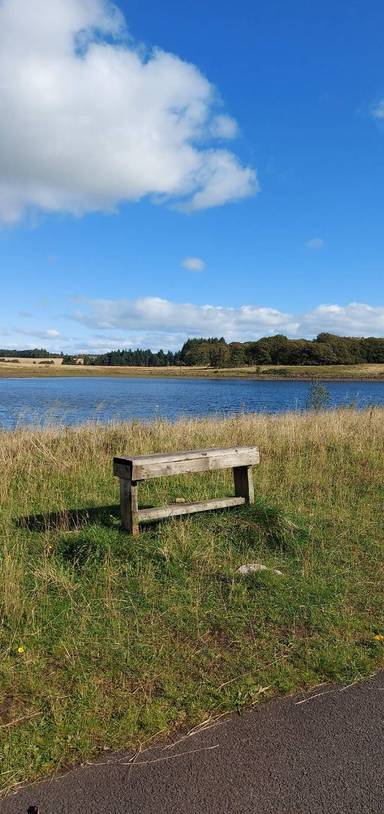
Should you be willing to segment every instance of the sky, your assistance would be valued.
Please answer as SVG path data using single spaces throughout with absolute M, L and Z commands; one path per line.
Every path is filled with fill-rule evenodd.
M 48 0 L 0 0 L 0 348 L 40 348 L 68 352 L 101 352 L 121 347 L 179 348 L 188 336 L 225 336 L 230 342 L 279 333 L 294 337 L 313 337 L 321 331 L 358 336 L 384 336 L 384 53 L 382 43 L 384 4 L 378 0 L 325 0 L 320 5 L 303 0 L 220 0 L 181 2 L 174 0 Z

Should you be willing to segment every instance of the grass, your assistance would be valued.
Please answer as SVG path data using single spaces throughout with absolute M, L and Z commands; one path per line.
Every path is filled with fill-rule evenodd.
M 384 409 L 374 408 L 363 412 L 349 410 L 301 415 L 247 416 L 222 420 L 140 423 L 76 429 L 20 430 L 0 433 L 0 530 L 2 543 L 0 585 L 0 783 L 5 790 L 95 756 L 105 748 L 137 747 L 144 741 L 195 725 L 213 714 L 242 709 L 265 698 L 334 680 L 349 682 L 369 674 L 384 663 L 383 622 L 383 587 Z M 110 474 L 113 454 L 236 444 L 259 444 L 263 460 L 255 472 L 256 506 L 174 520 L 148 528 L 135 540 L 120 532 L 117 506 L 119 485 Z M 141 487 L 141 504 L 159 504 L 180 497 L 194 499 L 231 493 L 230 472 L 154 480 Z M 267 571 L 244 578 L 236 574 L 238 566 L 255 560 L 283 571 L 283 577 Z
M 167 367 L 89 366 L 78 365 L 72 366 L 58 364 L 46 365 L 33 364 L 33 360 L 27 360 L 20 359 L 18 363 L 0 362 L 0 378 L 76 377 L 81 376 L 135 377 L 139 376 L 158 377 L 230 378 L 275 379 L 288 379 L 309 380 L 313 379 L 338 380 L 384 380 L 384 364 L 338 365 L 312 366 L 306 365 L 276 366 L 250 366 L 238 368 L 215 369 L 207 367 Z

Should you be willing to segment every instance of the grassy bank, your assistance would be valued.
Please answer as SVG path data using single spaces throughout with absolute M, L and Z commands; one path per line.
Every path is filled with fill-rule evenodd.
M 309 380 L 313 379 L 330 380 L 384 380 L 384 364 L 344 365 L 332 365 L 318 366 L 303 365 L 279 366 L 275 365 L 234 368 L 215 369 L 207 367 L 187 367 L 183 366 L 167 367 L 90 366 L 80 365 L 76 366 L 56 364 L 40 364 L 31 360 L 19 360 L 18 364 L 14 362 L 0 363 L 0 378 L 76 377 L 81 376 L 135 377 L 139 376 L 152 377 L 187 377 L 216 379 L 217 378 L 240 378 L 290 380 L 288 379 Z
M 231 419 L 89 427 L 73 430 L 18 431 L 0 434 L 0 529 L 1 535 L 0 626 L 0 780 L 3 788 L 64 768 L 108 748 L 133 747 L 181 728 L 186 729 L 214 714 L 241 709 L 262 699 L 331 680 L 351 682 L 384 664 L 383 578 L 384 410 L 372 409 L 366 412 L 344 411 L 321 414 L 240 417 Z M 113 454 L 254 443 L 260 446 L 263 461 L 255 472 L 257 501 L 255 507 L 203 515 L 148 528 L 134 541 L 119 531 L 117 483 L 110 474 Z M 151 505 L 180 497 L 191 499 L 231 493 L 230 472 L 151 481 L 141 491 L 142 504 Z M 239 565 L 257 560 L 284 572 L 282 577 L 268 571 L 244 578 L 235 573 Z

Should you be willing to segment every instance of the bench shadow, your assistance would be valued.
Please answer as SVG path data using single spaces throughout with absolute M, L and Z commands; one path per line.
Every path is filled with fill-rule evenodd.
M 50 512 L 30 515 L 14 518 L 13 522 L 17 527 L 37 532 L 50 530 L 71 531 L 77 530 L 88 524 L 97 524 L 109 527 L 114 526 L 116 521 L 120 519 L 120 507 L 116 504 L 107 506 L 77 509 L 70 509 L 57 512 Z
M 14 525 L 18 528 L 27 530 L 31 532 L 58 531 L 76 531 L 89 524 L 96 524 L 119 530 L 126 535 L 120 524 L 121 513 L 119 503 L 105 506 L 97 507 L 66 509 L 56 512 L 49 512 L 34 514 L 13 518 Z M 185 515 L 169 517 L 144 521 L 140 525 L 141 532 L 150 532 L 172 519 L 173 522 L 183 522 Z M 139 507 L 143 509 L 152 508 L 154 504 L 144 503 Z

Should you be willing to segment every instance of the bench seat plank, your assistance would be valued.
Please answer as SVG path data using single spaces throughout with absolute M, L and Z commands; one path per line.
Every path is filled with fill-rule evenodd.
M 239 447 L 234 448 L 192 451 L 188 451 L 181 453 L 172 453 L 160 455 L 151 455 L 131 457 L 114 457 L 114 474 L 119 477 L 138 481 L 156 477 L 167 476 L 192 472 L 201 472 L 221 469 L 255 465 L 259 463 L 259 450 L 255 447 Z
M 257 449 L 253 446 L 237 446 L 228 448 L 209 448 L 170 452 L 166 453 L 153 453 L 144 455 L 130 456 L 122 456 L 115 459 L 121 461 L 134 461 L 139 463 L 177 461 L 184 459 L 189 460 L 202 457 L 218 457 L 229 452 L 240 452 L 244 453 L 248 452 L 252 453 Z

